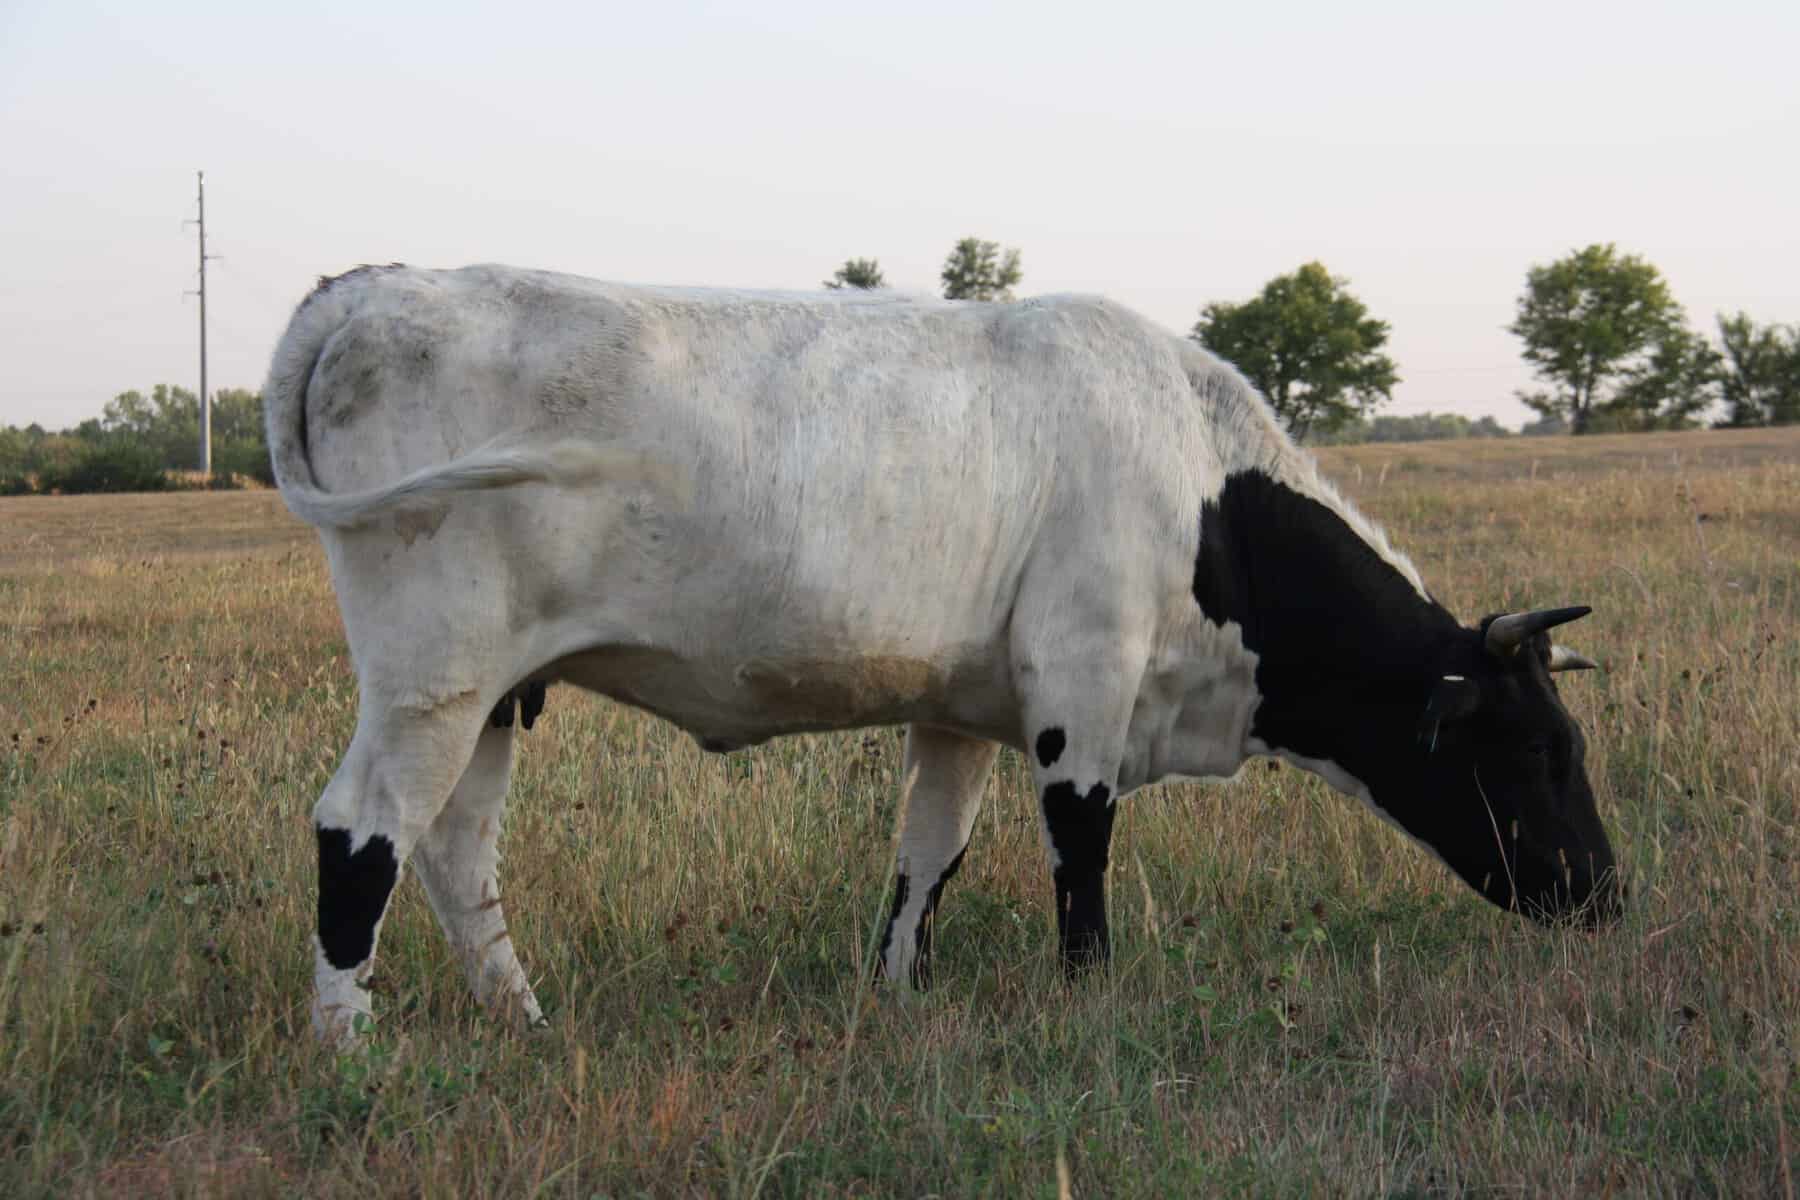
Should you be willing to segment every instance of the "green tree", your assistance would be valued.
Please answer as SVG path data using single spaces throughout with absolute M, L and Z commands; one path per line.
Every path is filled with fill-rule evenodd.
M 1652 397 L 1679 408 L 1685 401 L 1676 389 L 1698 382 L 1690 368 L 1695 347 L 1667 285 L 1653 265 L 1633 255 L 1620 255 L 1612 244 L 1594 244 L 1549 264 L 1530 268 L 1511 331 L 1525 343 L 1524 357 L 1552 390 L 1518 394 L 1521 400 L 1544 417 L 1565 417 L 1574 433 L 1587 433 L 1597 413 L 1611 405 L 1615 410 L 1607 424 L 1641 428 L 1683 419 L 1682 412 L 1645 409 Z
M 946 299 L 969 299 L 983 301 L 1010 301 L 1013 297 L 1012 289 L 1022 280 L 1019 249 L 1010 248 L 1003 252 L 996 242 L 967 237 L 958 241 L 946 259 L 940 276 Z
M 109 432 L 123 432 L 142 437 L 149 437 L 181 428 L 191 422 L 197 437 L 199 408 L 197 396 L 186 388 L 157 383 L 148 398 L 135 389 L 121 393 L 104 406 L 101 419 L 103 427 Z
M 1721 351 L 1717 379 L 1726 412 L 1721 424 L 1729 426 L 1754 426 L 1800 422 L 1800 327 L 1760 326 L 1744 312 L 1728 316 L 1721 314 L 1716 317 Z
M 200 407 L 196 394 L 184 388 L 158 383 L 148 396 L 134 389 L 121 393 L 105 405 L 99 422 L 83 422 L 76 434 L 88 441 L 126 441 L 157 456 L 170 469 L 192 469 L 198 466 Z M 226 388 L 214 392 L 212 406 L 212 436 L 215 470 L 250 475 L 268 481 L 267 454 L 260 393 L 247 390 Z
M 13 426 L 0 427 L 0 495 L 24 494 L 32 490 L 32 443 L 27 431 Z
M 184 388 L 157 383 L 148 397 L 134 389 L 119 394 L 103 408 L 100 424 L 103 432 L 111 438 L 126 439 L 158 456 L 165 466 L 174 469 L 192 469 L 198 466 L 199 404 L 196 394 Z
M 851 258 L 837 269 L 832 278 L 824 281 L 823 287 L 835 290 L 847 287 L 864 290 L 871 290 L 886 287 L 886 281 L 876 259 Z
M 1800 327 L 1789 327 L 1785 352 L 1782 361 L 1777 386 L 1770 403 L 1769 423 L 1780 425 L 1800 423 Z
M 247 389 L 220 389 L 214 394 L 212 408 L 213 432 L 213 467 L 215 476 L 245 476 L 272 485 L 274 481 L 267 446 L 261 394 Z
M 212 405 L 212 429 L 214 439 L 226 441 L 261 440 L 264 436 L 264 422 L 260 394 L 251 390 L 223 388 L 214 393 Z
M 1191 337 L 1234 365 L 1265 395 L 1295 437 L 1331 432 L 1387 400 L 1399 379 L 1394 362 L 1381 352 L 1389 333 L 1388 323 L 1370 317 L 1365 305 L 1348 292 L 1347 280 L 1330 275 L 1324 266 L 1314 261 L 1268 282 L 1257 297 L 1241 303 L 1213 302 L 1204 307 Z
M 1604 427 L 1627 432 L 1698 427 L 1697 415 L 1714 401 L 1720 356 L 1702 336 L 1678 324 L 1660 333 L 1642 360 L 1634 365 L 1621 381 L 1609 402 L 1594 415 L 1594 428 Z

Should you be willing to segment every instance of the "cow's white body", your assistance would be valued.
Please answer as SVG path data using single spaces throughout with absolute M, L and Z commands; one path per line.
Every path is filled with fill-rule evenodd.
M 318 809 L 319 828 L 348 828 L 353 849 L 380 833 L 414 861 L 485 994 L 506 993 L 537 1013 L 499 921 L 491 851 L 511 750 L 485 717 L 521 680 L 566 680 L 661 714 L 718 750 L 798 731 L 910 723 L 918 772 L 901 851 L 934 877 L 961 850 L 995 742 L 1025 748 L 1046 724 L 1069 729 L 1070 756 L 1053 771 L 1114 796 L 1169 775 L 1230 775 L 1253 750 L 1249 737 L 1256 660 L 1234 625 L 1209 622 L 1193 595 L 1200 507 L 1231 471 L 1255 468 L 1326 504 L 1420 590 L 1416 571 L 1323 483 L 1241 378 L 1196 347 L 1103 300 L 1064 296 L 996 306 L 853 292 L 795 295 L 644 288 L 496 267 L 449 272 L 369 268 L 327 284 L 303 305 L 278 350 L 266 395 L 275 466 L 291 506 L 321 526 L 363 695 L 357 741 Z M 367 1005 L 354 967 L 321 954 L 319 1019 L 328 1032 Z M 886 967 L 903 976 L 914 948 L 902 927 Z M 470 484 L 517 486 L 454 496 Z

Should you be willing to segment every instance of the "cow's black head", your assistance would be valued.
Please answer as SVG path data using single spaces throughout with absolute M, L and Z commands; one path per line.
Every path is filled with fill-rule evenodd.
M 1394 642 L 1380 648 L 1394 670 L 1343 675 L 1318 667 L 1320 659 L 1285 665 L 1272 654 L 1258 666 L 1260 700 L 1251 735 L 1272 751 L 1296 757 L 1342 787 L 1366 791 L 1373 805 L 1434 852 L 1475 890 L 1497 905 L 1547 923 L 1570 919 L 1594 925 L 1618 915 L 1621 898 L 1613 856 L 1585 771 L 1583 734 L 1560 700 L 1551 673 L 1595 665 L 1551 642 L 1547 629 L 1589 611 L 1579 608 L 1491 617 L 1472 630 L 1449 620 L 1408 651 Z
M 1573 918 L 1592 921 L 1617 914 L 1620 899 L 1613 858 L 1585 773 L 1583 735 L 1558 698 L 1551 672 L 1594 665 L 1551 644 L 1549 629 L 1588 613 L 1585 607 L 1490 617 L 1474 629 L 1463 626 L 1364 534 L 1352 528 L 1340 511 L 1258 470 L 1228 475 L 1217 497 L 1203 505 L 1192 594 L 1213 623 L 1239 627 L 1245 648 L 1258 655 L 1251 745 L 1307 764 L 1347 791 L 1360 792 L 1495 904 L 1546 921 Z
M 1597 811 L 1585 769 L 1585 743 L 1579 727 L 1560 702 L 1551 672 L 1595 665 L 1550 641 L 1549 628 L 1587 614 L 1586 607 L 1489 617 L 1445 649 L 1435 677 L 1421 681 L 1422 700 L 1410 743 L 1372 784 L 1375 802 L 1436 853 L 1473 888 L 1497 905 L 1546 922 L 1572 919 L 1591 924 L 1617 916 L 1621 899 L 1611 847 Z

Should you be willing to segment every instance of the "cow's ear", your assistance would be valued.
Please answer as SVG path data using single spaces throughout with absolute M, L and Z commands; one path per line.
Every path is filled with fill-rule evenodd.
M 1444 675 L 1434 686 L 1420 719 L 1417 740 L 1429 750 L 1435 749 L 1439 730 L 1443 723 L 1464 719 L 1478 708 L 1480 701 L 1480 689 L 1476 683 L 1460 675 Z

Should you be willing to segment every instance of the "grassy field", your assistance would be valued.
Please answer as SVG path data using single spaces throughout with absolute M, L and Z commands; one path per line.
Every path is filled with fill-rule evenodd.
M 1436 593 L 1467 620 L 1496 609 L 1588 602 L 1597 612 L 1565 637 L 1608 667 L 1562 686 L 1591 743 L 1590 774 L 1634 894 L 1625 923 L 1599 936 L 1533 929 L 1484 906 L 1418 850 L 1307 775 L 1254 762 L 1233 785 L 1150 788 L 1125 804 L 1113 848 L 1115 970 L 1070 992 L 1054 961 L 1050 890 L 1023 763 L 1006 754 L 939 925 L 938 990 L 917 997 L 867 985 L 891 867 L 897 732 L 797 739 L 717 758 L 653 719 L 561 688 L 524 744 L 504 847 L 510 926 L 552 1020 L 549 1032 L 519 1036 L 476 1011 L 415 883 L 402 886 L 383 938 L 377 1035 L 354 1055 L 316 1049 L 307 1029 L 314 858 L 308 812 L 351 734 L 355 693 L 321 552 L 271 493 L 0 500 L 0 1195 L 1057 1195 L 1794 1195 L 1800 1140 L 1800 430 L 1348 448 L 1325 455 L 1329 472 L 1412 553 Z

